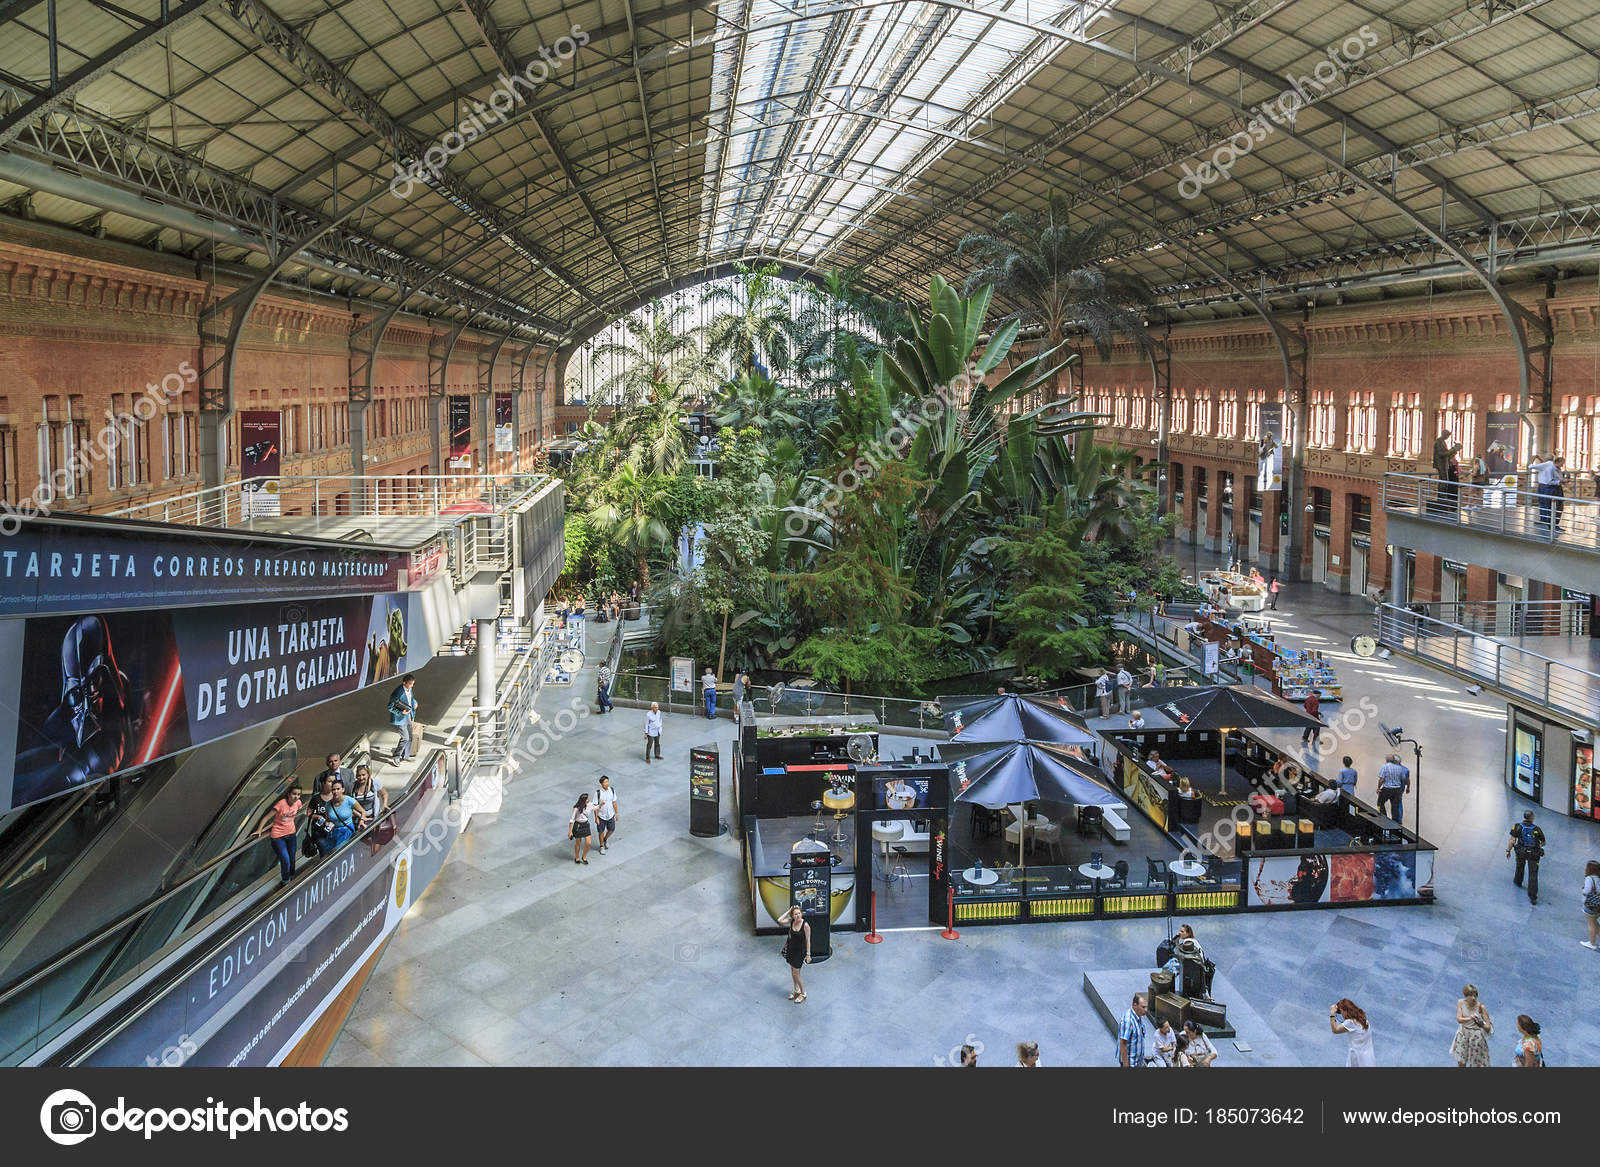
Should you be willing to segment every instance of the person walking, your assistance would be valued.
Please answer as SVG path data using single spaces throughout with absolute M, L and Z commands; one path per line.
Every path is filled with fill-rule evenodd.
M 1479 999 L 1477 987 L 1468 983 L 1461 989 L 1462 997 L 1458 999 L 1456 1013 L 1458 1028 L 1450 1047 L 1450 1052 L 1460 1068 L 1484 1068 L 1492 1065 L 1487 1039 L 1493 1033 L 1493 1025 L 1487 1009 Z
M 1141 992 L 1133 995 L 1130 1006 L 1122 1016 L 1117 1035 L 1117 1049 L 1119 1065 L 1126 1068 L 1142 1068 L 1145 1063 L 1145 1050 L 1144 1017 L 1148 1010 L 1146 995 Z
M 1385 813 L 1397 823 L 1402 823 L 1403 805 L 1403 794 L 1409 791 L 1409 771 L 1401 765 L 1397 754 L 1391 753 L 1386 756 L 1385 764 L 1379 769 L 1377 802 L 1379 810 Z
M 280 864 L 281 882 L 286 885 L 293 880 L 296 870 L 297 849 L 295 843 L 297 825 L 296 821 L 302 809 L 301 796 L 296 779 L 291 778 L 286 788 L 275 801 L 255 831 L 258 837 L 265 832 L 269 835 L 272 848 Z
M 1582 904 L 1588 931 L 1588 940 L 1581 942 L 1583 946 L 1591 950 L 1600 950 L 1600 861 L 1591 860 L 1586 863 L 1584 881 L 1582 889 L 1583 900 Z
M 706 719 L 714 719 L 716 715 L 716 678 L 708 665 L 701 679 L 703 692 Z
M 1321 730 L 1320 705 L 1320 698 L 1319 691 L 1314 687 L 1309 689 L 1304 701 L 1304 708 L 1307 714 L 1318 722 L 1317 726 L 1309 726 L 1304 729 L 1301 741 L 1302 746 L 1315 743 L 1320 736 Z
M 1350 1043 L 1346 1063 L 1347 1067 L 1376 1067 L 1370 1027 L 1366 1013 L 1347 998 L 1343 998 L 1330 1008 L 1330 1027 L 1332 1033 L 1349 1035 Z
M 788 999 L 795 1003 L 804 1003 L 806 995 L 801 973 L 803 966 L 811 962 L 811 930 L 799 905 L 792 905 L 776 922 L 786 930 L 785 944 L 782 950 L 784 958 L 790 967 L 793 987 Z
M 412 760 L 413 726 L 419 706 L 414 694 L 415 675 L 407 673 L 391 694 L 388 706 L 391 726 L 396 730 L 397 738 L 391 757 L 392 765 Z
M 1109 717 L 1111 711 L 1112 677 L 1108 670 L 1103 670 L 1101 675 L 1096 679 L 1095 686 L 1096 695 L 1099 703 L 1100 715 L 1103 718 Z
M 1515 886 L 1522 888 L 1526 872 L 1528 898 L 1530 903 L 1536 905 L 1538 896 L 1538 866 L 1544 853 L 1545 836 L 1541 828 L 1534 823 L 1535 815 L 1531 809 L 1523 812 L 1523 822 L 1513 825 L 1505 854 L 1509 859 L 1515 852 L 1516 862 L 1513 881 Z
M 1017 1049 L 1017 1066 L 1021 1068 L 1037 1068 L 1042 1066 L 1040 1059 L 1039 1048 L 1037 1042 L 1025 1041 L 1018 1044 Z
M 1119 669 L 1116 678 L 1119 712 L 1126 716 L 1131 709 L 1131 695 L 1134 679 L 1124 664 Z
M 1543 1056 L 1541 1032 L 1541 1026 L 1525 1013 L 1517 1018 L 1519 1035 L 1513 1064 L 1520 1068 L 1544 1068 L 1546 1063 Z
M 569 837 L 573 842 L 574 863 L 587 865 L 589 861 L 587 857 L 591 846 L 591 827 L 589 805 L 589 795 L 585 793 L 579 796 L 569 819 Z
M 1354 768 L 1352 758 L 1345 755 L 1342 759 L 1342 768 L 1338 773 L 1338 784 L 1347 795 L 1355 797 L 1359 772 Z
M 645 748 L 645 760 L 648 765 L 651 760 L 651 751 L 653 745 L 657 761 L 662 758 L 660 741 L 662 730 L 663 719 L 657 702 L 652 702 L 644 720 Z
M 616 828 L 618 813 L 618 801 L 616 792 L 608 776 L 602 775 L 599 780 L 599 786 L 595 793 L 597 844 L 598 851 L 603 854 L 607 852 L 608 842 Z
M 608 664 L 602 662 L 597 674 L 597 701 L 600 715 L 610 711 L 614 708 L 608 694 L 614 677 Z
M 1277 610 L 1281 584 L 1278 578 L 1274 576 L 1269 586 L 1269 610 Z

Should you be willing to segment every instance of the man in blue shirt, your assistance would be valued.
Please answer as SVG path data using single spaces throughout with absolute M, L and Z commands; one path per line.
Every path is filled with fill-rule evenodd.
M 1409 769 L 1400 764 L 1398 755 L 1390 753 L 1378 775 L 1379 788 L 1377 798 L 1378 808 L 1398 823 L 1402 822 L 1403 809 L 1402 794 L 1409 791 Z
M 412 726 L 418 707 L 413 691 L 415 680 L 414 674 L 406 674 L 391 695 L 389 705 L 390 724 L 397 731 L 397 741 L 392 756 L 392 763 L 397 764 L 412 759 Z
M 1144 1043 L 1144 1017 L 1148 1009 L 1145 993 L 1135 993 L 1129 1008 L 1123 1015 L 1118 1031 L 1118 1051 L 1119 1063 L 1122 1067 L 1142 1068 L 1145 1062 Z
M 1342 761 L 1343 768 L 1338 772 L 1338 783 L 1345 793 L 1353 797 L 1356 792 L 1358 775 L 1350 756 L 1343 756 Z

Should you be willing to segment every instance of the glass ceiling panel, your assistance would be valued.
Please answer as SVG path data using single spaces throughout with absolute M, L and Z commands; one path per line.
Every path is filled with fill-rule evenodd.
M 1062 48 L 1063 40 L 978 12 L 932 3 L 873 3 L 860 7 L 829 7 L 825 15 L 783 24 L 793 11 L 775 0 L 720 0 L 719 16 L 736 24 L 748 20 L 751 33 L 723 44 L 713 99 L 705 194 L 702 205 L 702 249 L 708 258 L 761 253 L 815 263 L 954 144 L 979 133 L 984 119 Z M 1089 36 L 1116 0 L 1051 5 L 1033 0 L 994 0 L 985 7 L 1039 24 L 1052 24 Z

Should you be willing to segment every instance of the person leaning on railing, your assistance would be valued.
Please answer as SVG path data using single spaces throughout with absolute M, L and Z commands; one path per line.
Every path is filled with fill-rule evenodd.
M 253 833 L 259 838 L 264 832 L 270 837 L 272 848 L 280 864 L 282 884 L 289 884 L 296 874 L 296 843 L 297 820 L 303 809 L 297 778 L 291 776 L 284 790 L 274 802 Z

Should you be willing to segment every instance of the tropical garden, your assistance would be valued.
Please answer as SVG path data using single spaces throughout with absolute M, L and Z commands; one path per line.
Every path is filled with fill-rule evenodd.
M 1078 410 L 1069 375 L 1085 341 L 1106 355 L 1117 333 L 1141 342 L 1147 289 L 1092 262 L 1110 224 L 1075 225 L 1054 195 L 1040 211 L 1006 215 L 988 232 L 965 237 L 956 258 L 971 269 L 959 287 L 933 274 L 924 302 L 903 304 L 871 295 L 857 272 L 836 272 L 795 292 L 773 266 L 743 266 L 734 280 L 706 289 L 696 325 L 683 305 L 656 304 L 627 319 L 591 356 L 613 370 L 597 397 L 615 405 L 605 425 L 591 418 L 568 479 L 565 591 L 625 592 L 635 580 L 660 618 L 664 652 L 711 663 L 720 679 L 736 668 L 806 676 L 836 690 L 915 694 L 950 678 L 1003 669 L 1037 687 L 1073 679 L 1075 669 L 1105 660 L 1111 615 L 1135 599 L 1182 591 L 1177 565 L 1160 548 L 1174 520 L 1159 515 L 1153 465 L 1136 466 L 1130 452 L 1096 440 L 1100 417 Z M 691 421 L 702 417 L 716 437 L 707 451 Z

